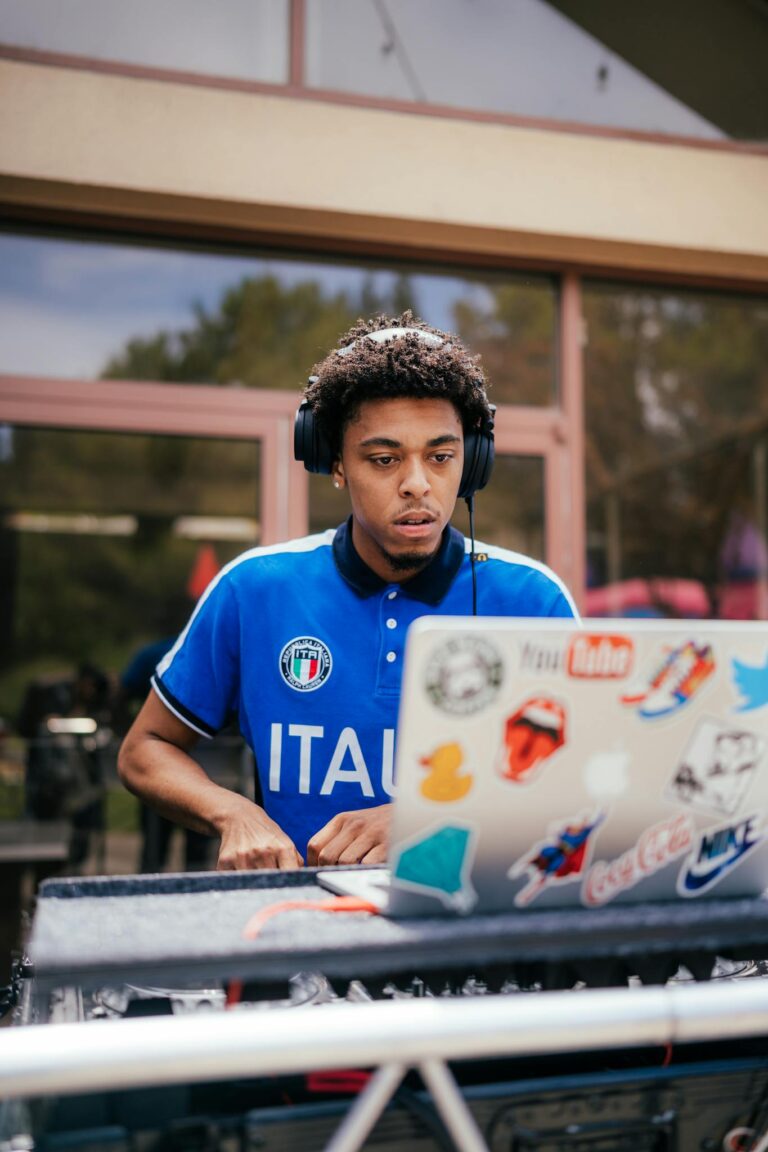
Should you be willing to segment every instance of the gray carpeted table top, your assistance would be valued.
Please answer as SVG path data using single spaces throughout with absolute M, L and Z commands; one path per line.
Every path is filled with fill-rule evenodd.
M 589 910 L 531 911 L 444 918 L 396 920 L 363 912 L 333 913 L 304 909 L 283 911 L 266 921 L 255 941 L 242 937 L 249 918 L 261 908 L 286 900 L 325 901 L 330 894 L 316 884 L 313 868 L 290 873 L 204 873 L 157 876 L 55 880 L 42 884 L 28 948 L 37 979 L 44 984 L 83 983 L 145 979 L 169 983 L 236 977 L 265 982 L 286 979 L 299 970 L 321 971 L 330 977 L 363 979 L 396 971 L 430 971 L 452 966 L 603 960 L 670 954 L 768 955 L 768 901 L 762 899 L 713 900 L 700 905 L 646 904 Z

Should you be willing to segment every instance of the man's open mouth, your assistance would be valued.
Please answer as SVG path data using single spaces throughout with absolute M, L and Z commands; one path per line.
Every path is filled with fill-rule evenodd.
M 412 513 L 407 515 L 397 518 L 395 522 L 397 526 L 416 526 L 434 523 L 435 517 L 428 513 Z

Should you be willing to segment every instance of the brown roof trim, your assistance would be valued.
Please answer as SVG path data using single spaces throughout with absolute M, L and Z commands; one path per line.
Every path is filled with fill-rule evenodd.
M 38 229 L 72 229 L 105 237 L 161 238 L 167 242 L 230 245 L 283 253 L 298 252 L 330 257 L 361 257 L 499 271 L 539 273 L 557 277 L 568 274 L 616 282 L 766 295 L 768 291 L 768 258 L 716 253 L 561 236 L 538 236 L 493 230 L 331 213 L 303 212 L 278 206 L 223 203 L 68 185 L 0 176 L 0 226 L 27 226 Z

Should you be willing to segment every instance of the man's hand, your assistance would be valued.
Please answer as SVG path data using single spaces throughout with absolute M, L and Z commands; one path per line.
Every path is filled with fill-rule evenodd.
M 294 870 L 302 866 L 303 861 L 292 841 L 260 807 L 242 797 L 233 797 L 234 801 L 222 818 L 217 821 L 217 829 L 221 837 L 217 866 L 218 870 L 271 869 Z
M 307 861 L 308 865 L 364 864 L 380 864 L 386 862 L 391 820 L 391 804 L 338 814 L 312 837 L 307 847 Z

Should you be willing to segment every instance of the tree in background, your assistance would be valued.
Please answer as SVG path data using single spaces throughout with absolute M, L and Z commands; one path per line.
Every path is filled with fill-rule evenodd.
M 171 529 L 178 516 L 241 517 L 259 521 L 259 445 L 251 441 L 27 429 L 16 429 L 11 452 L 0 458 L 0 481 L 7 510 L 100 517 L 133 515 L 138 530 L 130 536 L 14 532 L 13 567 L 5 569 L 4 582 L 13 593 L 1 601 L 10 613 L 4 675 L 0 676 L 0 715 L 15 715 L 26 680 L 31 676 L 64 670 L 87 658 L 115 672 L 139 642 L 167 634 L 170 619 L 176 620 L 199 542 L 178 538 Z M 413 306 L 414 296 L 408 276 L 387 277 L 385 291 L 377 291 L 373 277 L 365 278 L 357 291 L 328 294 L 315 279 L 285 286 L 276 275 L 245 279 L 226 290 L 213 310 L 197 304 L 188 327 L 133 338 L 105 364 L 102 379 L 148 380 L 289 390 L 299 395 L 310 367 L 361 314 Z M 223 564 L 249 544 L 242 540 L 216 542 L 217 559 Z
M 620 576 L 683 576 L 703 582 L 716 611 L 721 570 L 720 555 L 735 506 L 755 516 L 754 451 L 768 430 L 768 308 L 758 299 L 592 284 L 584 292 L 586 471 L 588 499 L 588 527 L 593 543 L 593 574 L 598 584 L 612 577 L 607 552 L 620 553 Z

